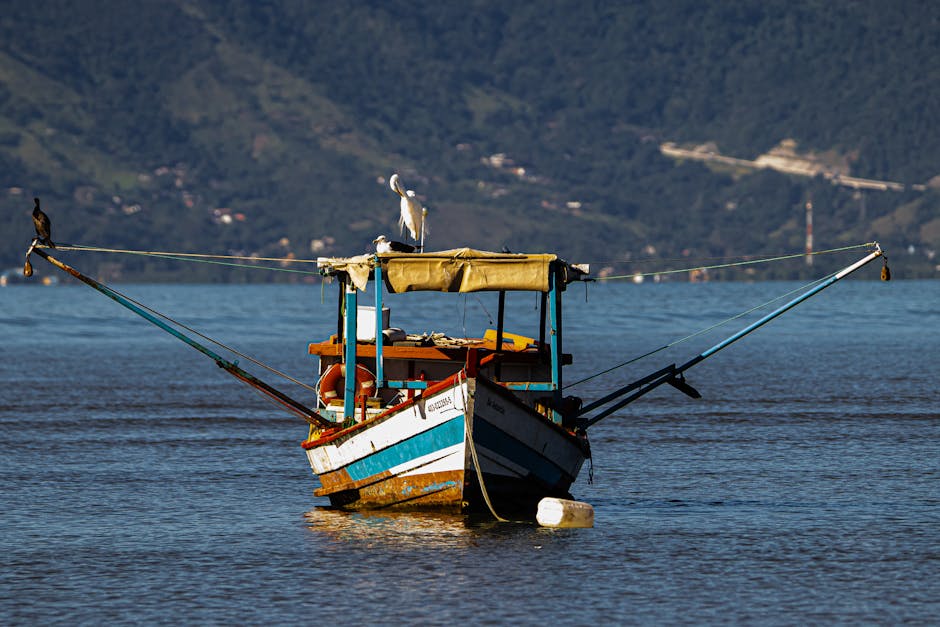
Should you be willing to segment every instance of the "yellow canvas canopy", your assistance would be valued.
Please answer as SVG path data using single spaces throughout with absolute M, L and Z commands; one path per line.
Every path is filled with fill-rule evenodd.
M 346 272 L 357 289 L 365 290 L 371 273 L 376 264 L 380 264 L 388 291 L 392 293 L 415 291 L 465 292 L 488 291 L 548 291 L 551 266 L 558 258 L 553 254 L 514 254 L 480 251 L 468 248 L 425 253 L 387 253 L 362 255 L 348 258 L 318 258 L 318 267 L 334 272 Z

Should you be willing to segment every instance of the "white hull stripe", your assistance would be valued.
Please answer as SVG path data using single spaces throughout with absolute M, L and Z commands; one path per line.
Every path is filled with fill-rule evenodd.
M 442 424 L 383 449 L 346 466 L 346 470 L 353 481 L 358 481 L 388 471 L 398 466 L 411 464 L 418 458 L 437 453 L 443 449 L 463 443 L 464 437 L 464 417 L 460 415 Z
M 462 443 L 437 452 L 433 455 L 429 455 L 389 469 L 393 476 L 410 476 L 430 473 L 452 471 L 463 471 L 465 466 L 464 459 L 464 447 Z

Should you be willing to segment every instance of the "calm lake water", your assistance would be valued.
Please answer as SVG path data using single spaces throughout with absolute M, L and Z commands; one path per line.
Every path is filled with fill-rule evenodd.
M 94 623 L 419 624 L 824 623 L 933 623 L 940 612 L 940 282 L 846 280 L 687 373 L 704 398 L 695 401 L 665 386 L 592 428 L 593 484 L 587 466 L 571 492 L 596 508 L 594 529 L 556 530 L 453 516 L 340 513 L 325 509 L 299 443 L 306 435 L 305 423 L 281 412 L 197 353 L 84 286 L 0 288 L 0 624 Z M 597 285 L 568 290 L 565 349 L 576 357 L 566 374 L 569 382 L 695 332 L 797 287 L 792 283 Z M 305 343 L 326 338 L 335 326 L 335 286 L 316 286 L 121 286 L 122 291 L 282 370 L 309 380 L 314 364 Z M 481 333 L 495 313 L 495 297 L 432 295 L 391 296 L 392 324 L 414 332 Z M 588 399 L 670 363 L 685 361 L 754 319 L 753 315 L 571 390 Z M 510 294 L 508 330 L 535 334 L 535 297 Z M 285 390 L 307 399 L 309 393 L 284 384 Z

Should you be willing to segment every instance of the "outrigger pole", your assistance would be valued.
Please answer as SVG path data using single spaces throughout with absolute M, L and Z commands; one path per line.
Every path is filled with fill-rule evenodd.
M 700 398 L 701 394 L 686 382 L 683 375 L 684 372 L 779 316 L 825 289 L 879 257 L 884 256 L 881 247 L 875 242 L 875 251 L 860 260 L 838 272 L 818 285 L 705 351 L 680 366 L 673 364 L 633 382 L 582 408 L 577 415 L 579 428 L 584 430 L 653 390 L 664 384 L 669 384 L 693 398 Z M 629 395 L 590 418 L 583 418 L 583 416 L 630 392 Z
M 235 363 L 228 361 L 210 349 L 180 332 L 134 304 L 110 288 L 83 274 L 36 247 L 34 243 L 27 255 L 35 253 L 53 265 L 93 288 L 138 315 L 214 360 L 219 367 L 225 370 L 238 379 L 257 389 L 271 398 L 291 412 L 301 417 L 309 423 L 322 428 L 334 426 L 334 424 L 323 417 L 313 409 L 302 404 L 238 367 Z

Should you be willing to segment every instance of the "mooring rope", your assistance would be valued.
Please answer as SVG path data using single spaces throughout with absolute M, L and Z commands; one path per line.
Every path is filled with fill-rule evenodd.
M 461 393 L 461 397 L 463 404 L 466 440 L 471 453 L 471 456 L 477 478 L 484 501 L 493 517 L 499 522 L 529 522 L 527 521 L 515 521 L 501 517 L 496 511 L 491 501 L 484 481 L 483 474 L 473 436 L 472 413 L 470 410 L 469 400 L 464 385 L 467 381 L 467 375 L 464 369 L 458 375 L 456 383 Z
M 495 510 L 489 497 L 483 478 L 482 470 L 479 461 L 473 437 L 472 414 L 471 415 L 467 394 L 465 391 L 464 386 L 467 380 L 466 372 L 462 370 L 458 375 L 456 383 L 460 391 L 463 404 L 463 408 L 467 445 L 469 448 L 483 498 L 490 512 L 498 522 L 511 522 L 499 516 Z
M 128 301 L 152 314 L 161 318 L 195 335 L 255 364 L 304 388 L 317 393 L 317 389 L 252 357 L 222 343 L 158 311 L 151 308 L 111 287 L 107 288 Z
M 572 383 L 565 385 L 562 389 L 573 387 L 655 354 L 684 342 L 736 320 L 792 295 L 811 288 L 831 278 L 836 273 L 832 273 L 774 298 L 766 302 L 751 308 L 710 326 L 673 341 L 660 347 Z
M 821 255 L 847 251 L 865 247 L 872 248 L 876 245 L 873 241 L 868 243 L 860 244 L 843 247 L 811 252 L 803 252 L 758 259 L 751 259 L 742 261 L 691 267 L 680 269 L 599 277 L 593 280 L 602 281 L 625 279 L 632 279 L 636 277 L 642 277 L 682 273 L 700 270 L 709 270 L 772 262 L 804 257 L 808 255 Z M 628 261 L 616 262 L 617 263 L 632 263 Z

